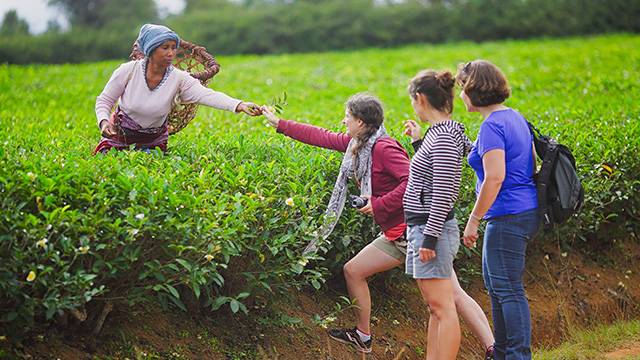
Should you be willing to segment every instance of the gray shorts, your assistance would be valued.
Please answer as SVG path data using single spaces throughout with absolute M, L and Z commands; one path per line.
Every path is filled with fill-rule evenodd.
M 456 218 L 445 222 L 442 232 L 436 244 L 436 257 L 428 262 L 422 262 L 419 258 L 419 248 L 421 247 L 423 238 L 422 234 L 426 225 L 408 225 L 408 240 L 405 273 L 416 279 L 450 278 L 452 274 L 453 268 L 453 261 L 458 251 L 460 244 L 460 236 Z

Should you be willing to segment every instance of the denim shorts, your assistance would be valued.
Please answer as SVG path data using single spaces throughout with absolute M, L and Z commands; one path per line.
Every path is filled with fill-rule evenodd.
M 460 235 L 456 218 L 445 222 L 441 234 L 436 243 L 436 257 L 426 262 L 422 262 L 419 258 L 419 248 L 421 247 L 423 238 L 423 232 L 426 225 L 408 225 L 408 239 L 405 273 L 410 275 L 415 279 L 434 279 L 450 278 L 453 271 L 453 261 L 458 251 L 460 244 Z

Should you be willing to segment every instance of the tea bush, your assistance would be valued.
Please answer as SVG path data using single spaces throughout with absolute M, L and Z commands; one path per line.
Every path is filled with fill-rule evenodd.
M 169 140 L 169 153 L 122 152 L 92 157 L 99 136 L 93 112 L 94 102 L 117 62 L 50 66 L 0 66 L 0 319 L 0 325 L 9 334 L 18 334 L 71 309 L 96 306 L 110 300 L 131 303 L 158 300 L 185 309 L 185 294 L 190 292 L 208 309 L 230 308 L 233 312 L 246 311 L 253 298 L 307 284 L 320 288 L 330 272 L 338 272 L 341 265 L 371 237 L 371 220 L 346 209 L 323 258 L 305 258 L 301 254 L 327 204 L 342 154 L 299 144 L 268 129 L 261 120 L 203 108 L 190 126 Z M 272 56 L 242 56 L 221 58 L 222 70 L 211 86 L 237 97 L 265 104 L 286 90 L 289 100 L 283 116 L 339 130 L 345 100 L 353 93 L 370 90 L 385 102 L 387 129 L 409 149 L 409 140 L 402 135 L 404 119 L 414 118 L 406 91 L 408 80 L 422 67 L 455 69 L 456 64 L 476 58 L 490 59 L 506 72 L 514 92 L 506 104 L 517 109 L 540 128 L 573 149 L 586 189 L 586 204 L 579 216 L 549 235 L 571 246 L 580 247 L 587 241 L 607 242 L 610 237 L 622 235 L 631 240 L 637 233 L 640 210 L 639 116 L 640 36 L 620 35 L 585 38 L 406 47 L 401 49 Z M 466 167 L 458 206 L 459 222 L 465 221 L 474 201 L 472 172 Z M 457 98 L 453 117 L 467 125 L 470 137 L 475 137 L 480 123 L 479 114 L 467 114 Z

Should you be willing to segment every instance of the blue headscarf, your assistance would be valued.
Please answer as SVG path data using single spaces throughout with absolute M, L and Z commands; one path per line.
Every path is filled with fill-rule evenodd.
M 146 57 L 149 57 L 156 48 L 168 40 L 174 40 L 176 43 L 176 47 L 179 47 L 180 39 L 176 33 L 167 27 L 160 25 L 146 24 L 141 27 L 137 41 L 140 50 L 144 53 Z

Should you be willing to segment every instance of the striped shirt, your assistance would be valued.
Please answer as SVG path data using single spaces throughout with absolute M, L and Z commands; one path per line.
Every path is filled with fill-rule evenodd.
M 463 124 L 450 120 L 431 126 L 427 131 L 423 140 L 413 144 L 417 149 L 415 154 L 411 161 L 409 179 L 403 201 L 406 223 L 410 225 L 426 224 L 424 232 L 425 238 L 422 247 L 434 249 L 448 215 L 453 209 L 454 204 L 457 199 L 459 190 L 463 157 L 470 147 L 471 143 L 464 133 L 465 129 Z

